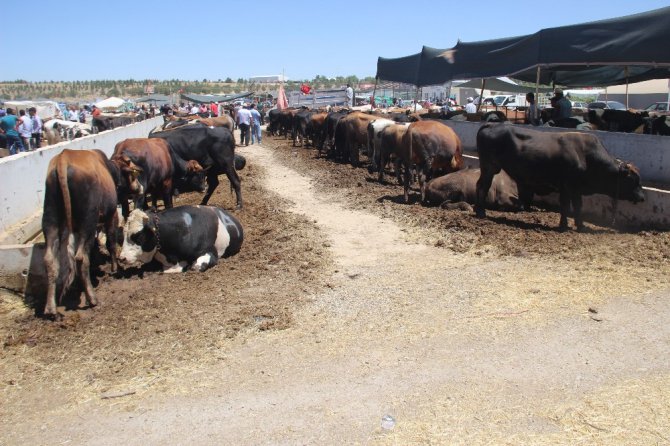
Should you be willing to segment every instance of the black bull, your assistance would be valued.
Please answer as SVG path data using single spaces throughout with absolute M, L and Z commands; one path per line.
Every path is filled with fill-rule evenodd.
M 198 161 L 203 168 L 207 169 L 207 175 L 208 189 L 200 204 L 205 206 L 219 183 L 218 175 L 225 173 L 231 183 L 231 187 L 235 190 L 237 202 L 237 208 L 241 209 L 243 205 L 240 180 L 235 168 L 235 144 L 232 133 L 225 127 L 208 127 L 203 125 L 195 124 L 168 131 L 150 133 L 149 138 L 162 138 L 166 140 L 174 152 L 184 159 Z
M 561 209 L 560 230 L 567 230 L 567 217 L 572 203 L 577 230 L 583 230 L 581 211 L 583 195 L 604 194 L 614 198 L 637 202 L 644 201 L 644 194 L 640 184 L 639 172 L 635 166 L 617 160 L 608 153 L 595 135 L 578 132 L 544 132 L 503 124 L 486 124 L 481 127 L 477 135 L 477 145 L 480 161 L 481 175 L 477 183 L 477 197 L 476 212 L 479 217 L 485 217 L 485 200 L 494 175 L 504 169 L 517 184 L 521 201 L 525 206 L 529 206 L 535 193 L 543 195 L 553 192 L 559 192 Z

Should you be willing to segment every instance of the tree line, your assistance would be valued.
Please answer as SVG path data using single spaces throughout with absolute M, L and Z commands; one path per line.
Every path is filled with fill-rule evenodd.
M 100 97 L 116 96 L 121 97 L 140 97 L 145 95 L 145 87 L 152 85 L 154 93 L 168 95 L 183 93 L 200 94 L 229 94 L 244 91 L 251 91 L 260 93 L 273 91 L 278 88 L 278 83 L 261 83 L 253 82 L 248 79 L 240 78 L 235 81 L 228 77 L 224 79 L 213 80 L 191 81 L 175 79 L 165 80 L 145 79 L 66 81 L 48 81 L 30 82 L 20 79 L 12 81 L 0 81 L 0 100 L 47 99 L 65 101 L 69 99 L 94 99 Z M 290 80 L 285 83 L 286 91 L 297 90 L 305 83 L 316 89 L 338 88 L 350 83 L 355 89 L 360 84 L 374 83 L 374 77 L 359 78 L 355 75 L 331 77 L 317 75 L 312 79 Z

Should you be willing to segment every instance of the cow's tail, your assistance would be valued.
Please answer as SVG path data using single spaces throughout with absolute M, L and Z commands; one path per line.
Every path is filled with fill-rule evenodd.
M 63 289 L 61 298 L 74 280 L 76 267 L 75 262 L 75 240 L 73 228 L 72 207 L 71 195 L 69 188 L 67 171 L 68 167 L 66 160 L 60 158 L 56 168 L 57 170 L 57 175 L 63 200 L 63 208 L 65 213 L 67 244 L 67 256 L 68 268 L 67 275 L 63 283 Z
M 462 148 L 461 145 L 460 140 L 458 144 L 457 144 L 455 152 L 451 160 L 450 166 L 452 171 L 456 171 L 461 169 L 463 166 Z

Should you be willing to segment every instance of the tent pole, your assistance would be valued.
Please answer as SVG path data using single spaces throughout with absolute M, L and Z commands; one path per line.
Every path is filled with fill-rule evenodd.
M 484 100 L 483 96 L 483 92 L 485 88 L 486 80 L 485 78 L 482 78 L 482 84 L 479 97 L 480 97 L 480 100 L 478 105 L 477 106 L 477 112 L 479 112 L 481 107 L 483 104 Z
M 414 111 L 416 114 L 418 100 L 419 90 L 419 86 L 416 87 L 416 88 L 414 104 Z
M 537 74 L 535 77 L 535 109 L 536 113 L 539 109 L 540 101 L 540 67 L 538 64 L 537 69 Z M 535 118 L 535 116 L 531 116 L 531 122 L 533 122 Z
M 376 106 L 375 101 L 376 90 L 378 81 L 378 79 L 379 78 L 375 77 L 375 84 L 373 89 L 373 93 L 371 103 L 371 109 Z
M 629 107 L 629 97 L 628 93 L 629 81 L 629 67 L 625 65 L 626 88 L 625 92 L 626 94 L 626 109 L 630 108 Z

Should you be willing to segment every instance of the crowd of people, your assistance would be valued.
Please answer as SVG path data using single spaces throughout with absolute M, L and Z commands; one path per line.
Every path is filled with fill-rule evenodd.
M 24 110 L 19 110 L 19 115 L 17 116 L 15 110 L 11 108 L 4 109 L 0 109 L 0 132 L 6 140 L 6 146 L 9 150 L 10 155 L 23 152 L 34 150 L 41 146 L 43 130 L 43 122 L 37 114 L 35 106 L 28 109 L 28 116 Z

